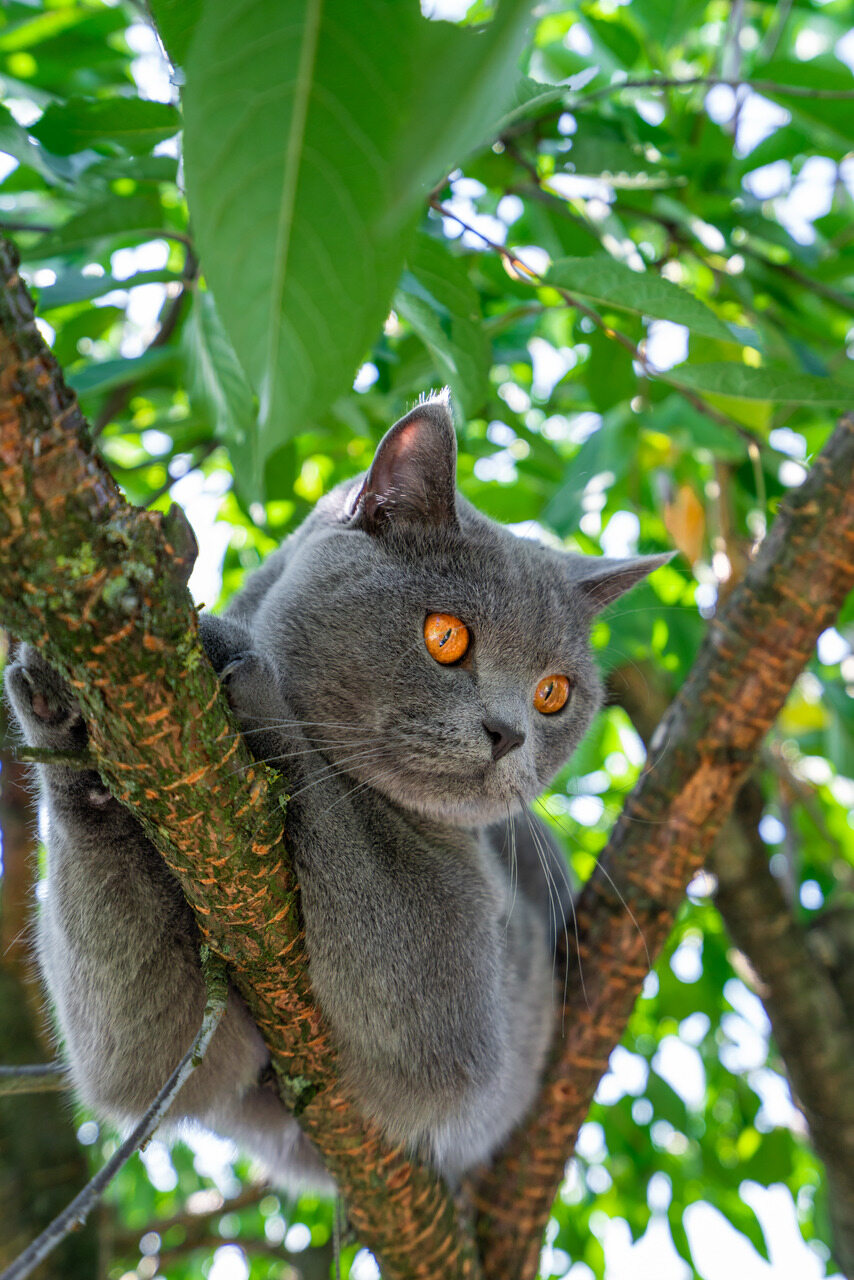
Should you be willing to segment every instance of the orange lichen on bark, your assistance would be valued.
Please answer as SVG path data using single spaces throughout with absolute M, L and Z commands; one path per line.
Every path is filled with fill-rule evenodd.
M 185 586 L 186 562 L 177 560 L 160 514 L 135 510 L 124 501 L 108 473 L 90 451 L 88 429 L 33 321 L 32 305 L 17 275 L 14 250 L 0 242 L 0 557 L 0 616 L 13 634 L 45 648 L 48 659 L 73 683 L 90 730 L 90 745 L 100 771 L 117 796 L 133 809 L 181 883 L 209 946 L 225 958 L 269 1043 L 287 1097 L 304 1110 L 306 1127 L 338 1180 L 365 1243 L 377 1253 L 389 1278 L 474 1280 L 478 1272 L 473 1238 L 459 1226 L 451 1197 L 430 1172 L 410 1165 L 366 1126 L 338 1080 L 335 1050 L 311 996 L 294 879 L 282 847 L 283 816 L 269 770 L 254 766 L 230 716 L 216 677 L 198 644 L 196 615 Z M 388 1156 L 407 1174 L 392 1198 L 380 1173 Z M 406 1256 L 407 1241 L 422 1240 L 419 1256 Z M 345 1153 L 359 1144 L 358 1161 Z M 157 731 L 140 736 L 140 725 Z

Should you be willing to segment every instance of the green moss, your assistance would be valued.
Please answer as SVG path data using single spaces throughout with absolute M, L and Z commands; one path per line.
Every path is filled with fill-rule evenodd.
M 84 541 L 74 555 L 58 555 L 55 562 L 57 569 L 67 574 L 74 582 L 91 576 L 96 572 L 97 564 L 91 544 Z
M 102 599 L 109 608 L 117 607 L 123 596 L 129 592 L 130 584 L 127 578 L 122 574 L 118 574 L 106 582 L 101 593 Z
M 314 1082 L 303 1076 L 288 1076 L 278 1065 L 274 1064 L 279 1083 L 280 1092 L 285 1103 L 295 1116 L 299 1116 L 316 1096 L 319 1091 L 319 1086 Z

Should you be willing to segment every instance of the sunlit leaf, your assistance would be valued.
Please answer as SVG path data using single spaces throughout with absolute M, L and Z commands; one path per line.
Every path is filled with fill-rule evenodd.
M 728 397 L 772 402 L 846 406 L 854 403 L 854 380 L 849 384 L 829 377 L 823 378 L 775 368 L 755 368 L 733 362 L 711 362 L 704 364 L 687 364 L 678 366 L 673 372 L 674 381 L 699 392 Z
M 617 309 L 685 325 L 691 330 L 709 337 L 732 341 L 732 334 L 713 312 L 688 291 L 651 271 L 638 272 L 604 253 L 581 258 L 565 258 L 553 263 L 546 277 L 547 283 L 566 289 L 572 294 L 601 305 L 606 304 Z
M 510 98 L 527 5 L 506 3 L 483 35 L 424 20 L 415 4 L 376 0 L 355 8 L 341 0 L 248 1 L 238 12 L 227 0 L 211 0 L 199 21 L 188 57 L 184 100 L 186 176 L 192 216 L 202 260 L 224 324 L 261 402 L 261 450 L 268 454 L 299 427 L 316 418 L 347 385 L 382 322 L 427 188 L 489 131 Z
M 174 135 L 180 127 L 180 119 L 175 108 L 168 104 L 134 97 L 114 99 L 94 99 L 72 98 L 62 104 L 51 104 L 30 132 L 50 151 L 63 156 L 105 142 L 115 143 L 124 150 L 134 154 L 147 152 L 156 144 Z

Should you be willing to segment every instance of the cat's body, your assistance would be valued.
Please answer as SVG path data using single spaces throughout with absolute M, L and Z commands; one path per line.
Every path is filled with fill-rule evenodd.
M 278 765 L 289 780 L 288 831 L 301 893 L 313 989 L 332 1029 L 355 1101 L 386 1133 L 452 1179 L 492 1154 L 533 1101 L 552 1026 L 552 945 L 569 902 L 563 861 L 536 820 L 518 811 L 536 796 L 577 745 L 598 705 L 601 693 L 586 641 L 590 616 L 661 561 L 609 562 L 570 556 L 515 537 L 454 496 L 455 439 L 445 403 L 432 400 L 389 431 L 366 478 L 337 488 L 249 581 L 223 619 L 202 619 L 202 637 L 255 754 Z M 123 1122 L 140 1115 L 198 1029 L 204 999 L 193 920 L 179 890 L 132 816 L 106 794 L 98 777 L 51 766 L 40 771 L 49 813 L 49 889 L 39 928 L 39 952 L 78 1089 L 95 1110 Z M 264 1077 L 268 1054 L 238 995 L 232 992 L 223 1026 L 173 1109 L 239 1141 L 279 1178 L 320 1175 L 314 1155 Z M 49 747 L 82 745 L 86 734 L 66 691 L 33 652 L 26 650 L 7 675 L 8 692 L 29 742 Z M 467 648 L 454 665 L 426 650 L 427 615 L 463 620 Z M 540 714 L 532 699 L 552 673 L 566 673 L 572 694 L 558 714 Z M 558 889 L 550 894 L 541 859 Z

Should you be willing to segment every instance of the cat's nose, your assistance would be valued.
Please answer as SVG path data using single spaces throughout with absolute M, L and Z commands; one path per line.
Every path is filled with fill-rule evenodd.
M 513 749 L 523 744 L 525 740 L 525 733 L 499 721 L 482 720 L 482 724 L 492 743 L 492 759 L 497 761 Z

